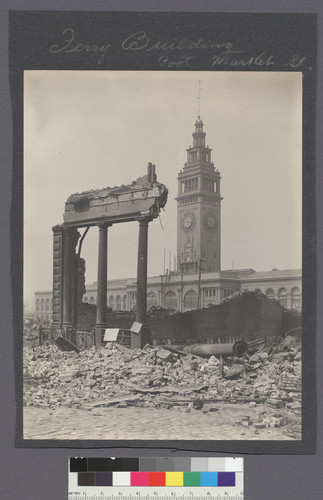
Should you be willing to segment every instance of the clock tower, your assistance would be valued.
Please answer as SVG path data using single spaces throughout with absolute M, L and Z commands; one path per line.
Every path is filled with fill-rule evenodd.
M 211 149 L 204 144 L 206 135 L 203 129 L 203 122 L 198 115 L 193 134 L 193 145 L 187 149 L 187 161 L 178 176 L 177 217 L 177 255 L 178 269 L 184 273 L 189 274 L 199 273 L 200 268 L 204 272 L 215 272 L 220 271 L 221 229 L 221 215 L 220 174 L 211 161 Z

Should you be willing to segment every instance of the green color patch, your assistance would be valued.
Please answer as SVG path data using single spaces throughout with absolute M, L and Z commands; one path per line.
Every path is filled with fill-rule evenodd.
M 183 486 L 200 486 L 200 472 L 184 472 L 184 481 Z

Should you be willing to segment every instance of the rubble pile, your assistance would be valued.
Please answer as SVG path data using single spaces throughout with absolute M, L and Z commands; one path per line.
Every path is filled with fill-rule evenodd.
M 252 408 L 263 402 L 266 409 L 258 414 L 259 418 L 249 417 L 236 422 L 236 425 L 249 426 L 253 425 L 256 429 L 272 426 L 281 426 L 290 423 L 290 415 L 301 418 L 301 345 L 295 338 L 288 337 L 267 345 L 262 341 L 255 343 L 244 358 L 231 357 L 220 359 L 212 356 L 208 359 L 189 354 L 169 351 L 166 346 L 153 347 L 148 345 L 143 349 L 132 350 L 114 343 L 109 344 L 105 347 L 83 350 L 79 353 L 61 351 L 54 345 L 46 345 L 24 348 L 24 397 L 25 405 L 46 408 L 54 408 L 58 406 L 81 407 L 88 409 L 101 406 L 112 406 L 125 407 L 129 405 L 183 409 L 188 412 L 198 410 L 205 412 L 217 411 L 217 403 L 244 403 Z M 270 417 L 266 418 L 269 410 Z
M 246 290 L 242 291 L 237 291 L 233 293 L 229 296 L 221 300 L 221 303 L 226 303 L 234 301 L 238 301 L 242 297 L 245 299 L 248 295 L 249 297 L 253 296 L 257 296 L 265 298 L 269 300 L 266 296 L 266 295 L 261 292 L 257 292 L 253 290 Z

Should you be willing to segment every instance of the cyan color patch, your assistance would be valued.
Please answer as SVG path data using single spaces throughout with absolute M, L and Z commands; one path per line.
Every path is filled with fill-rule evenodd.
M 216 472 L 201 472 L 200 475 L 200 486 L 218 486 L 218 473 Z

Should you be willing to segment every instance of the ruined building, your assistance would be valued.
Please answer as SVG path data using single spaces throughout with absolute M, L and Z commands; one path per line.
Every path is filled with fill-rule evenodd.
M 221 270 L 221 206 L 220 173 L 212 162 L 211 149 L 207 144 L 203 123 L 199 115 L 193 129 L 193 143 L 187 150 L 187 160 L 178 176 L 177 213 L 177 266 L 163 275 L 147 277 L 147 309 L 158 307 L 180 311 L 186 311 L 217 304 L 236 292 L 245 290 L 261 292 L 269 298 L 275 299 L 286 308 L 301 311 L 302 274 L 300 269 L 276 270 L 257 272 L 251 269 Z M 108 281 L 106 303 L 113 311 L 124 311 L 135 310 L 137 306 L 137 280 L 135 274 L 131 278 Z M 92 211 L 99 209 L 93 206 L 99 203 L 98 192 L 90 192 L 85 195 L 72 195 L 66 203 L 65 224 L 70 225 L 90 207 Z M 43 320 L 50 320 L 53 312 L 55 322 L 55 299 L 53 304 L 51 291 L 35 292 L 35 316 Z M 98 304 L 98 282 L 86 283 L 86 291 L 83 297 L 83 302 Z M 126 195 L 121 188 L 109 191 L 109 196 L 115 196 L 114 200 Z

